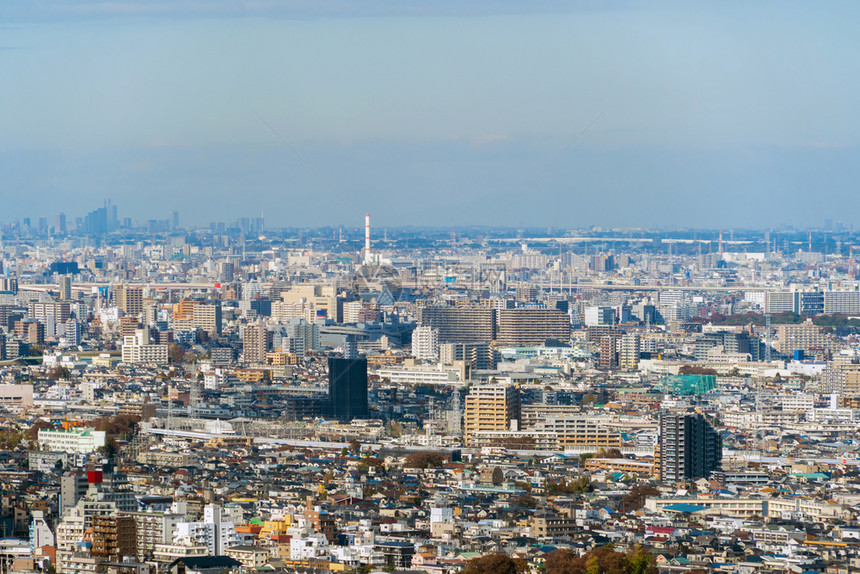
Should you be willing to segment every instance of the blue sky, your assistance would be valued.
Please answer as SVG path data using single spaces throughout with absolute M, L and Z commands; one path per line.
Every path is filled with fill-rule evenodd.
M 850 2 L 382 2 L 208 2 L 174 1 L 0 3 L 0 219 L 82 214 L 111 196 L 123 215 L 137 219 L 164 218 L 177 208 L 187 224 L 264 214 L 271 226 L 362 225 L 355 213 L 373 212 L 375 225 L 442 225 L 457 224 L 745 227 L 821 225 L 825 217 L 850 224 L 859 206 L 857 154 L 860 135 L 858 5 Z M 263 118 L 346 199 L 342 203 L 258 117 Z M 524 188 L 573 142 L 577 141 L 517 200 Z

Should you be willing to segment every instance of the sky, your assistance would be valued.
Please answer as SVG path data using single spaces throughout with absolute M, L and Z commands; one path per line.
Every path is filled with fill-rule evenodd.
M 371 212 L 375 226 L 428 225 L 659 227 L 737 227 L 822 226 L 826 217 L 852 225 L 859 211 L 860 91 L 860 4 L 853 2 L 684 2 L 619 0 L 517 1 L 382 0 L 350 1 L 48 0 L 0 3 L 0 222 L 26 217 L 82 216 L 110 197 L 121 215 L 139 221 L 168 218 L 174 209 L 189 226 L 263 215 L 269 227 L 362 226 L 364 212 Z

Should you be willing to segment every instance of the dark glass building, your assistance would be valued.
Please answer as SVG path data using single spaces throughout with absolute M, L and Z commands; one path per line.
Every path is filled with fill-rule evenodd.
M 341 420 L 363 419 L 368 418 L 368 403 L 367 362 L 363 359 L 328 358 L 329 374 L 329 414 L 334 418 Z
M 662 481 L 669 483 L 708 477 L 714 470 L 719 470 L 722 456 L 722 439 L 710 423 L 700 413 L 682 412 L 665 412 L 660 415 L 659 425 L 660 437 L 660 476 Z

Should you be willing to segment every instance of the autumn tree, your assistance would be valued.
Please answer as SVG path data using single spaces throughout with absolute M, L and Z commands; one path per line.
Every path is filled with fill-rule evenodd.
M 545 574 L 657 574 L 655 558 L 640 546 L 635 546 L 625 553 L 616 551 L 610 546 L 603 546 L 592 550 L 581 556 L 569 549 L 561 549 L 553 551 L 547 555 L 545 566 Z
M 624 458 L 623 454 L 619 448 L 613 448 L 615 447 L 606 449 L 602 448 L 598 449 L 596 454 L 596 458 L 608 458 L 617 459 Z
M 535 509 L 538 504 L 538 500 L 532 496 L 528 494 L 522 494 L 511 500 L 511 505 L 515 507 L 520 507 L 530 509 Z
M 439 467 L 443 465 L 445 460 L 441 454 L 434 452 L 418 452 L 407 455 L 404 460 L 404 467 L 409 468 L 425 469 L 430 468 Z
M 49 370 L 47 374 L 47 378 L 52 381 L 56 381 L 62 379 L 69 379 L 71 376 L 69 369 L 61 366 L 60 365 L 56 365 Z
M 42 420 L 38 420 L 29 428 L 23 433 L 24 438 L 28 441 L 30 448 L 36 448 L 36 442 L 38 439 L 38 434 L 39 430 L 44 430 L 53 429 L 54 427 L 51 423 Z
M 641 509 L 644 505 L 647 498 L 651 496 L 657 496 L 661 492 L 656 488 L 649 485 L 636 485 L 631 488 L 629 492 L 624 495 L 620 502 L 622 512 L 628 512 Z
M 99 431 L 104 431 L 109 436 L 124 438 L 130 437 L 135 431 L 137 425 L 140 421 L 140 417 L 132 415 L 117 415 L 112 417 L 103 417 L 96 419 L 92 422 L 92 426 Z
M 168 347 L 168 358 L 171 363 L 180 363 L 184 360 L 186 351 L 180 347 L 175 343 L 171 343 Z
M 349 451 L 354 455 L 360 454 L 361 448 L 361 444 L 358 440 L 353 438 L 349 441 L 348 446 Z
M 684 375 L 716 375 L 718 374 L 716 370 L 711 368 L 704 367 L 696 365 L 682 365 L 679 369 L 679 374 Z
M 494 553 L 472 559 L 468 561 L 461 574 L 524 574 L 528 572 L 528 567 L 526 562 L 522 560 L 516 560 L 503 553 Z

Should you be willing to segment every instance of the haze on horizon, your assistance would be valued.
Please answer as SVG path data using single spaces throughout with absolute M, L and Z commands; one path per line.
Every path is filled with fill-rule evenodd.
M 372 212 L 375 226 L 433 225 L 580 226 L 631 226 L 754 227 L 819 225 L 826 217 L 851 225 L 860 204 L 857 154 L 860 142 L 858 4 L 849 2 L 756 2 L 686 3 L 665 1 L 407 2 L 373 0 L 357 9 L 349 2 L 109 2 L 55 1 L 0 4 L 0 220 L 56 215 L 81 216 L 110 196 L 123 217 L 144 220 L 180 211 L 185 225 L 264 215 L 269 226 L 361 225 L 364 211 Z M 342 202 L 260 121 L 258 113 L 346 199 Z M 523 194 L 523 190 L 604 110 L 598 121 Z

